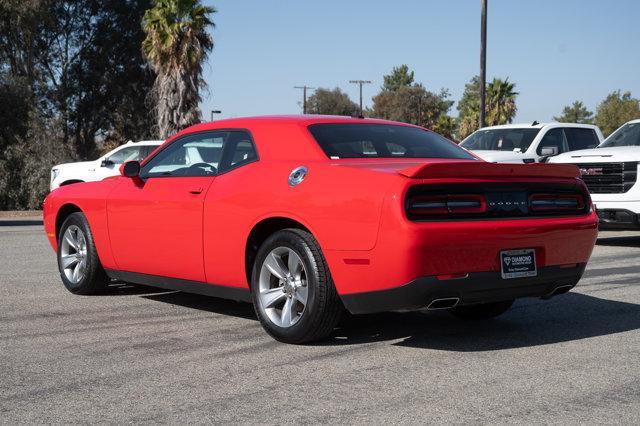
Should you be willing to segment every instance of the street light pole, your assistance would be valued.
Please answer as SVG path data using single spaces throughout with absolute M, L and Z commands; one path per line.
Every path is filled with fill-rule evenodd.
M 479 92 L 480 100 L 479 123 L 479 127 L 482 128 L 485 126 L 485 115 L 486 93 L 486 37 L 487 15 L 487 4 L 488 0 L 481 0 L 481 38 L 480 61 L 480 71 Z
M 315 88 L 307 86 L 308 85 L 305 85 L 301 86 L 294 86 L 295 89 L 302 89 L 303 91 L 303 114 L 307 114 L 307 89 L 315 89 Z
M 350 80 L 349 83 L 356 84 L 360 85 L 359 86 L 359 116 L 363 118 L 363 107 L 362 88 L 363 84 L 370 84 L 371 82 L 372 81 L 364 80 Z
M 223 112 L 220 110 L 211 110 L 211 120 L 209 121 L 214 121 L 214 114 L 220 114 Z

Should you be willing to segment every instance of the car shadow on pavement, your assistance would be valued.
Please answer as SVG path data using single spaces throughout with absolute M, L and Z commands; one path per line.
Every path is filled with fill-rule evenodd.
M 597 245 L 604 246 L 634 247 L 640 247 L 640 235 L 638 236 L 631 236 L 609 237 L 599 237 L 596 242 Z
M 143 285 L 133 284 L 117 281 L 112 281 L 107 288 L 106 295 L 111 296 L 118 296 L 141 295 L 162 294 L 167 293 L 172 291 Z
M 19 226 L 43 226 L 43 220 L 39 219 L 18 219 L 16 220 L 0 220 L 0 227 Z
M 351 316 L 343 322 L 342 327 L 334 331 L 332 339 L 323 344 L 335 345 L 356 344 L 403 339 L 393 345 L 449 351 L 467 352 L 491 351 L 552 344 L 640 329 L 640 305 L 604 299 L 577 293 L 569 293 L 547 301 L 531 299 L 517 302 L 511 310 L 502 316 L 493 320 L 473 322 L 459 320 L 445 312 L 390 313 L 361 316 Z
M 197 294 L 186 293 L 177 291 L 171 291 L 158 294 L 147 295 L 141 296 L 146 299 L 185 307 L 200 310 L 243 318 L 258 321 L 251 304 L 247 303 L 213 297 L 202 296 Z

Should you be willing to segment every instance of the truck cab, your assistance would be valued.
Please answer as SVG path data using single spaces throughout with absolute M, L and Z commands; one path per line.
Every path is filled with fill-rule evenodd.
M 486 161 L 498 163 L 524 163 L 545 162 L 552 157 L 567 152 L 596 147 L 603 141 L 603 135 L 597 126 L 587 124 L 565 123 L 542 123 L 534 122 L 530 124 L 514 124 L 486 127 L 478 130 L 462 141 L 460 145 Z

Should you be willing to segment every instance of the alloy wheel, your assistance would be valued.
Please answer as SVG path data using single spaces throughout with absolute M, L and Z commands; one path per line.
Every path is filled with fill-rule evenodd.
M 60 248 L 60 266 L 66 277 L 71 283 L 76 284 L 80 282 L 86 275 L 87 263 L 87 247 L 86 238 L 83 231 L 77 225 L 70 225 L 66 230 L 63 236 Z
M 304 313 L 307 304 L 308 294 L 308 282 L 306 270 L 301 258 L 293 249 L 286 247 L 277 247 L 268 254 L 262 264 L 259 279 L 259 302 L 260 308 L 275 325 L 285 328 L 291 327 L 298 322 Z

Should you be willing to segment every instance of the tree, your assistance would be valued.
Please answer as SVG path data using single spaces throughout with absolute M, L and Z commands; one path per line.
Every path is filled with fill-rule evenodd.
M 383 90 L 373 98 L 373 116 L 380 118 L 396 121 L 404 122 L 432 128 L 441 116 L 446 114 L 452 105 L 452 101 L 448 100 L 449 95 L 447 90 L 442 90 L 437 94 L 428 91 L 421 85 L 415 85 L 411 86 L 404 86 L 394 91 L 387 90 Z
M 213 38 L 208 34 L 207 29 L 214 26 L 211 15 L 216 12 L 215 8 L 202 5 L 199 0 L 157 0 L 156 5 L 145 13 L 143 23 L 144 30 L 147 35 L 143 42 L 143 52 L 157 74 L 153 90 L 158 131 L 161 138 L 165 138 L 182 129 L 199 122 L 201 117 L 198 105 L 201 99 L 200 90 L 207 86 L 202 77 L 202 66 L 214 44 Z
M 561 115 L 557 117 L 553 117 L 553 120 L 559 122 L 572 123 L 593 124 L 593 112 L 589 111 L 584 104 L 580 101 L 574 101 L 572 105 L 564 107 Z
M 409 87 L 413 85 L 414 79 L 414 72 L 409 70 L 408 66 L 405 64 L 393 68 L 391 74 L 383 75 L 384 83 L 381 90 L 392 91 L 396 91 L 403 87 Z
M 631 92 L 626 92 L 622 94 L 619 90 L 611 93 L 602 101 L 597 108 L 595 123 L 601 130 L 605 137 L 609 135 L 616 129 L 626 122 L 635 119 L 640 118 L 640 109 L 639 100 L 631 97 Z
M 517 110 L 515 102 L 518 93 L 514 91 L 515 87 L 515 83 L 510 83 L 507 78 L 503 80 L 495 78 L 487 87 L 486 109 L 487 109 L 486 115 L 488 126 L 511 123 Z
M 337 115 L 350 116 L 355 116 L 359 114 L 359 106 L 348 97 L 348 95 L 336 87 L 336 88 L 332 90 L 321 88 L 317 89 L 307 100 L 307 113 L 310 114 Z
M 141 26 L 143 14 L 151 5 L 151 0 L 2 0 L 0 4 L 0 100 L 0 209 L 39 208 L 48 188 L 50 168 L 57 163 L 94 157 L 99 150 L 97 144 L 106 139 L 117 143 L 150 136 L 151 116 L 144 101 L 153 84 L 154 76 L 143 57 L 140 47 L 144 36 Z
M 456 140 L 455 136 L 456 130 L 456 119 L 446 114 L 441 114 L 431 128 L 431 130 L 440 134 L 451 140 Z
M 495 77 L 486 87 L 485 121 L 488 126 L 511 123 L 517 111 L 516 100 L 518 93 L 514 91 L 515 87 L 515 83 L 510 83 L 508 79 L 503 80 Z M 480 105 L 479 98 L 479 78 L 475 75 L 466 85 L 461 99 L 458 104 L 457 108 L 459 112 L 458 125 L 458 138 L 463 139 L 478 129 Z
M 80 0 L 74 1 L 26 0 L 24 6 L 20 0 L 8 0 L 0 4 L 0 65 L 11 77 L 24 79 L 30 89 L 31 106 L 45 119 L 61 119 L 63 143 L 71 143 L 82 160 L 96 155 L 96 137 L 111 136 L 122 128 L 128 134 L 118 137 L 123 140 L 149 136 L 150 115 L 143 101 L 153 84 L 153 75 L 147 67 L 139 47 L 144 37 L 140 24 L 144 11 L 151 6 L 151 0 Z

